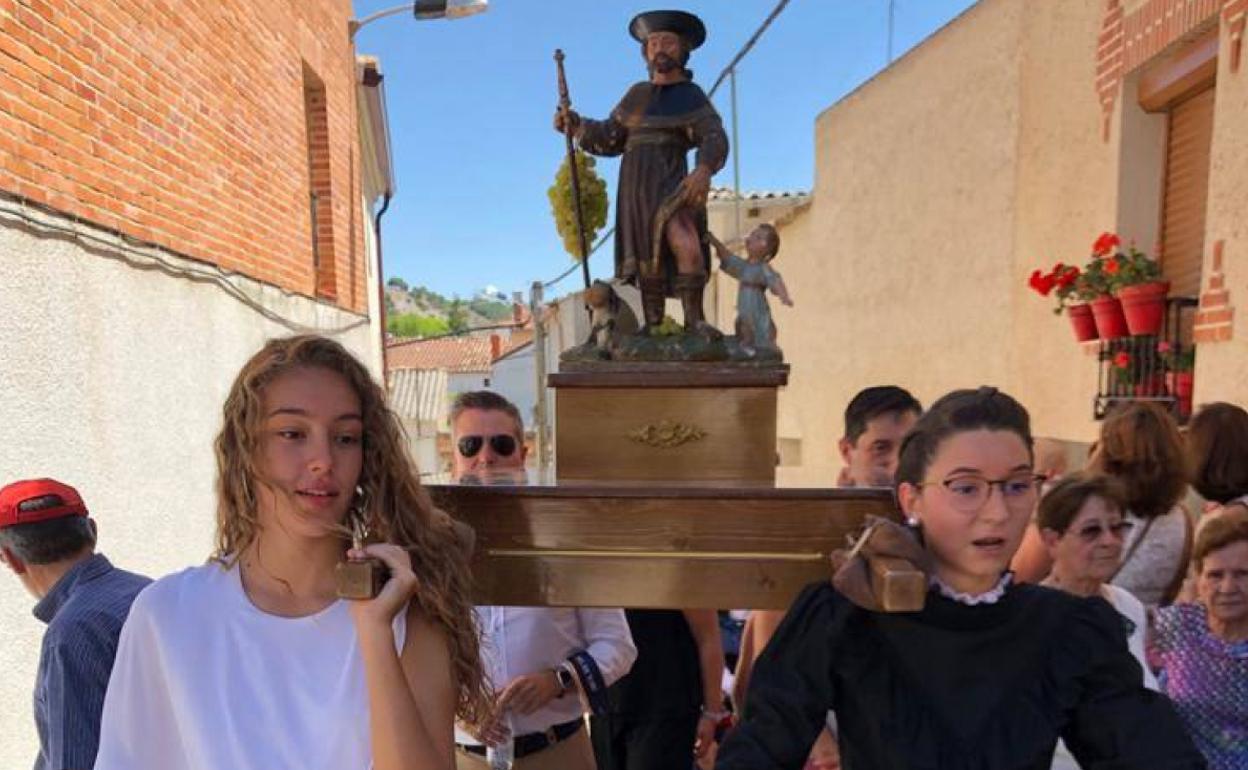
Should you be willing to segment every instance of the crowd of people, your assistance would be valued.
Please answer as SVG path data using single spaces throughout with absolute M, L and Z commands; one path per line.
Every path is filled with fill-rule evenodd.
M 333 340 L 303 335 L 269 342 L 242 368 L 228 394 L 215 447 L 218 474 L 215 549 L 206 563 L 154 581 L 113 567 L 95 548 L 96 522 L 73 487 L 47 478 L 14 482 L 0 489 L 0 558 L 38 600 L 34 613 L 46 626 L 34 698 L 40 750 L 35 769 L 176 770 L 276 768 L 689 770 L 879 768 L 1248 768 L 1248 412 L 1228 403 L 1204 405 L 1182 432 L 1170 414 L 1152 403 L 1129 403 L 1106 418 L 1094 448 L 1082 463 L 1061 446 L 1035 441 L 1025 407 L 992 387 L 951 392 L 927 408 L 899 386 L 868 387 L 849 403 L 841 442 L 842 486 L 892 487 L 902 521 L 874 521 L 845 564 L 902 558 L 931 585 L 921 611 L 891 612 L 826 580 L 806 588 L 786 613 L 751 612 L 736 647 L 725 650 L 714 611 L 472 606 L 468 564 L 472 535 L 431 505 L 406 451 L 399 422 L 364 366 Z M 523 470 L 526 457 L 523 419 L 515 406 L 492 392 L 459 395 L 451 415 L 455 475 L 463 479 Z M 371 599 L 340 600 L 334 574 L 344 560 L 368 559 L 385 568 L 386 581 Z M 725 655 L 735 661 L 733 686 L 725 685 Z

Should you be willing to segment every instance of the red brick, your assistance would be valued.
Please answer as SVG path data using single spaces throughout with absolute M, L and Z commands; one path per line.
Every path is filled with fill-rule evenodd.
M 352 50 L 343 32 L 352 9 L 346 0 L 305 0 L 277 4 L 269 0 L 182 0 L 176 5 L 125 0 L 0 0 L 0 187 L 207 262 L 236 270 L 294 291 L 314 294 L 306 203 L 309 181 L 308 132 L 298 91 L 305 51 L 310 41 L 329 119 L 317 126 L 313 137 L 326 148 L 313 172 L 327 200 L 321 208 L 324 257 L 336 278 L 325 291 L 363 284 L 361 213 L 352 155 L 356 129 Z M 363 292 L 351 291 L 349 308 L 363 310 Z
M 1195 321 L 1196 325 L 1200 326 L 1207 325 L 1214 325 L 1229 322 L 1232 317 L 1232 308 L 1228 307 L 1225 307 L 1214 310 L 1200 311 L 1196 312 Z
M 1210 308 L 1224 306 L 1229 302 L 1229 293 L 1225 290 L 1220 291 L 1214 291 L 1206 292 L 1200 296 L 1200 308 Z

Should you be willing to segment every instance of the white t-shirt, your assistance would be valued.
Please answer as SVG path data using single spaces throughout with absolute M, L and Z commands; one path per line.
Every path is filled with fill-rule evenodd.
M 372 766 L 368 702 L 363 664 L 347 602 L 339 600 L 314 615 L 294 619 L 267 614 L 254 606 L 243 591 L 238 569 L 210 563 L 160 579 L 138 594 L 120 637 L 118 652 L 105 698 L 96 770 L 365 770 Z M 393 623 L 397 649 L 403 649 L 407 613 L 400 612 Z

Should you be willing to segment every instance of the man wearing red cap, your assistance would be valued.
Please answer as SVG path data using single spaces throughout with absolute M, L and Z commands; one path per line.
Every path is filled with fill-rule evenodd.
M 0 489 L 0 560 L 16 574 L 28 591 L 39 600 L 34 609 L 35 616 L 48 625 L 42 644 L 34 697 L 35 719 L 40 741 L 40 753 L 35 762 L 35 770 L 89 770 L 95 763 L 103 702 L 116 651 L 118 638 L 133 599 L 150 579 L 114 568 L 104 556 L 95 553 L 96 527 L 75 488 L 48 478 L 15 482 Z
M 571 129 L 582 151 L 604 156 L 622 155 L 617 191 L 615 253 L 615 278 L 639 285 L 647 330 L 663 321 L 665 296 L 676 296 L 682 301 L 686 330 L 714 337 L 717 333 L 704 319 L 702 303 L 711 257 L 703 241 L 706 233 L 706 203 L 711 177 L 726 163 L 729 142 L 718 113 L 701 88 L 694 84 L 686 66 L 690 52 L 705 42 L 706 30 L 698 16 L 681 11 L 651 11 L 634 17 L 628 31 L 639 42 L 650 73 L 649 80 L 634 84 L 605 121 L 587 120 L 569 110 L 556 113 L 555 128 L 561 132 Z M 686 154 L 696 148 L 694 169 L 687 172 Z

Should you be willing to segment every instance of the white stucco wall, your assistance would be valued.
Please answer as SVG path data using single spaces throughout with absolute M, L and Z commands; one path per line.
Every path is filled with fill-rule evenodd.
M 443 412 L 444 415 L 448 414 L 450 406 L 456 396 L 461 393 L 486 389 L 490 389 L 490 372 L 452 372 L 448 374 L 446 406 Z M 449 425 L 444 427 L 449 431 Z
M 209 555 L 213 525 L 215 464 L 211 447 L 226 391 L 241 364 L 268 338 L 291 333 L 214 285 L 135 266 L 90 252 L 76 242 L 20 229 L 0 210 L 0 426 L 0 483 L 23 477 L 52 476 L 78 487 L 99 525 L 101 551 L 120 566 L 156 577 L 202 561 Z M 43 626 L 29 614 L 33 603 L 14 576 L 0 569 L 0 746 L 0 769 L 30 767 L 37 748 L 30 696 Z M 231 280 L 275 315 L 322 330 L 352 328 L 335 336 L 372 366 L 377 339 L 366 318 L 236 277 Z M 210 266 L 181 261 L 180 266 L 211 273 Z
M 509 400 L 517 407 L 524 419 L 526 430 L 532 430 L 535 422 L 535 410 L 537 401 L 536 360 L 534 345 L 530 344 L 493 364 L 491 376 L 491 389 Z

